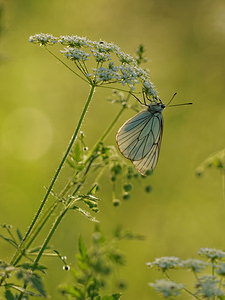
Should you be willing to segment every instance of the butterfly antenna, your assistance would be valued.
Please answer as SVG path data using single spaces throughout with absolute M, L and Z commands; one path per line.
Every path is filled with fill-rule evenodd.
M 169 105 L 177 94 L 178 93 L 174 93 L 174 94 L 170 100 L 166 105 L 167 108 Z
M 191 103 L 184 103 L 172 105 L 168 106 L 170 107 L 179 106 L 188 105 L 192 105 L 194 103 L 189 102 Z
M 132 96 L 136 98 L 137 101 L 138 99 L 138 101 L 141 105 L 145 105 L 147 104 L 143 104 L 137 96 L 130 92 L 129 92 Z

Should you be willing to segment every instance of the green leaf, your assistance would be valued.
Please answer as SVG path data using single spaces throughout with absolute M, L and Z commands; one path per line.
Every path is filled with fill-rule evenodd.
M 42 246 L 38 246 L 38 247 L 33 248 L 28 251 L 27 253 L 36 253 L 40 251 L 41 247 Z M 51 249 L 51 248 L 52 247 L 48 246 L 47 245 L 46 250 Z
M 16 299 L 13 295 L 11 291 L 8 289 L 6 289 L 5 292 L 5 296 L 6 300 L 16 300 Z
M 32 270 L 32 271 L 36 270 L 40 271 L 45 274 L 46 272 L 44 271 L 48 268 L 43 265 L 27 263 L 25 263 L 17 266 L 26 270 Z
M 78 162 L 82 161 L 83 157 L 82 156 L 81 146 L 80 143 L 76 142 L 78 143 L 75 143 L 73 151 L 73 159 L 77 162 Z
M 46 293 L 44 289 L 41 277 L 35 273 L 29 270 L 23 269 L 21 269 L 16 272 L 16 276 L 19 280 L 23 280 L 25 282 L 23 283 L 27 285 L 29 284 L 43 296 L 46 297 Z
M 76 210 L 81 214 L 87 217 L 90 221 L 95 222 L 100 222 L 88 212 L 82 209 L 77 207 Z
M 20 292 L 30 296 L 37 297 L 43 297 L 42 295 L 34 293 L 35 292 L 29 291 L 27 290 L 22 287 L 14 285 L 8 284 L 7 287 L 10 287 Z
M 22 241 L 23 238 L 21 233 L 19 229 L 17 228 L 16 232 L 20 242 L 21 241 Z
M 96 193 L 98 185 L 96 184 L 95 184 L 88 193 L 89 194 L 94 195 Z
M 70 286 L 66 287 L 61 288 L 61 293 L 64 295 L 69 295 L 73 297 L 76 297 L 76 299 L 84 299 L 84 296 L 82 292 L 79 288 Z
M 9 238 L 7 238 L 2 235 L 0 235 L 0 239 L 1 238 L 13 246 L 17 248 L 17 243 L 11 239 Z
M 78 243 L 79 251 L 81 255 L 82 258 L 86 258 L 87 256 L 87 249 L 85 245 L 81 236 L 80 235 Z

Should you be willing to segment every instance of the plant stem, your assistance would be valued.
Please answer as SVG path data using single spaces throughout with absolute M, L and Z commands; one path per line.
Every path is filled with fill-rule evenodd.
M 10 263 L 14 265 L 17 260 L 17 256 L 21 253 L 22 247 L 27 239 L 37 220 L 44 206 L 45 205 L 54 185 L 63 166 L 66 159 L 71 149 L 76 138 L 87 110 L 94 93 L 95 87 L 96 86 L 91 86 L 91 89 L 88 97 L 77 126 L 73 135 L 71 139 L 68 147 L 58 167 L 49 187 L 43 200 L 42 201 L 40 206 L 32 222 L 18 248 Z
M 89 82 L 81 76 L 71 68 L 59 58 L 52 52 L 46 47 L 45 46 L 46 51 L 47 51 L 55 58 L 61 63 L 68 69 L 77 76 L 84 81 L 89 84 L 91 83 Z
M 96 144 L 91 152 L 91 155 L 89 155 L 85 162 L 86 164 L 96 150 L 99 145 L 108 135 L 118 120 L 125 109 L 125 107 L 122 107 L 122 108 L 118 113 L 110 125 L 106 130 L 102 136 L 99 140 L 97 144 Z M 58 205 L 58 201 L 54 202 L 56 203 L 53 203 L 52 207 L 50 207 L 49 212 L 46 212 L 46 216 L 44 216 L 42 221 L 39 223 L 41 223 L 39 227 L 37 229 L 33 236 L 27 245 L 27 247 L 28 249 L 36 238 L 38 234 L 41 230 L 57 206 Z M 78 191 L 83 184 L 84 183 L 80 183 L 75 190 L 72 195 L 75 196 Z M 15 265 L 19 262 L 23 255 L 23 253 L 21 253 L 17 258 L 14 263 Z M 130 93 L 127 98 L 127 100 L 129 99 L 130 95 Z M 86 174 L 88 172 L 85 172 L 85 176 Z
M 69 207 L 70 206 L 66 206 L 61 212 L 57 218 L 55 222 L 50 230 L 48 235 L 45 240 L 36 258 L 34 262 L 34 265 L 37 265 L 50 240 L 58 226 L 66 213 L 68 211 Z

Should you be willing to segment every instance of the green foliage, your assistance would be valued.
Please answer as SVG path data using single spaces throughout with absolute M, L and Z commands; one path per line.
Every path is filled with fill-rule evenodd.
M 201 164 L 196 170 L 196 175 L 200 176 L 204 173 L 206 169 L 210 168 L 214 168 L 213 167 L 220 170 L 225 171 L 225 149 L 224 149 L 220 151 L 219 151 L 214 154 L 210 156 L 204 161 Z
M 42 279 L 35 271 L 43 271 L 43 267 L 39 266 L 36 267 L 32 264 L 27 263 L 21 265 L 17 267 L 12 266 L 0 260 L 0 273 L 5 279 L 1 283 L 5 290 L 5 296 L 7 300 L 19 299 L 19 293 L 13 293 L 13 290 L 25 294 L 24 298 L 20 298 L 23 299 L 28 299 L 29 296 L 42 297 L 47 297 L 43 284 Z M 17 284 L 13 284 L 9 281 L 9 277 L 12 280 L 13 275 L 18 281 L 22 281 L 23 287 Z M 30 290 L 30 286 L 34 290 L 34 291 Z
M 80 300 L 88 299 L 101 300 L 111 300 L 120 299 L 121 294 L 117 293 L 110 295 L 100 296 L 104 294 L 104 290 L 108 288 L 112 289 L 117 288 L 125 288 L 124 284 L 120 284 L 120 279 L 113 283 L 113 275 L 117 268 L 125 264 L 125 257 L 118 248 L 118 242 L 123 239 L 142 239 L 141 236 L 134 234 L 129 231 L 125 231 L 120 227 L 116 228 L 113 234 L 113 238 L 109 240 L 105 238 L 97 225 L 95 231 L 92 236 L 92 246 L 87 248 L 81 236 L 79 239 L 78 246 L 79 253 L 76 255 L 77 261 L 77 265 L 76 269 L 72 268 L 71 271 L 73 274 L 75 282 L 73 286 L 65 286 L 60 289 L 63 295 Z

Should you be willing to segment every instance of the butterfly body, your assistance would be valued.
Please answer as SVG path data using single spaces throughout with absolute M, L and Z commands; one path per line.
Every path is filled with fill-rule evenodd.
M 162 102 L 156 103 L 153 102 L 148 105 L 146 103 L 147 109 L 143 110 L 136 115 L 125 122 L 119 130 L 116 136 L 116 140 L 120 151 L 127 159 L 131 160 L 135 167 L 142 175 L 146 175 L 146 171 L 153 171 L 156 166 L 158 159 L 160 148 L 163 130 L 163 118 L 162 113 L 165 107 L 165 106 Z

